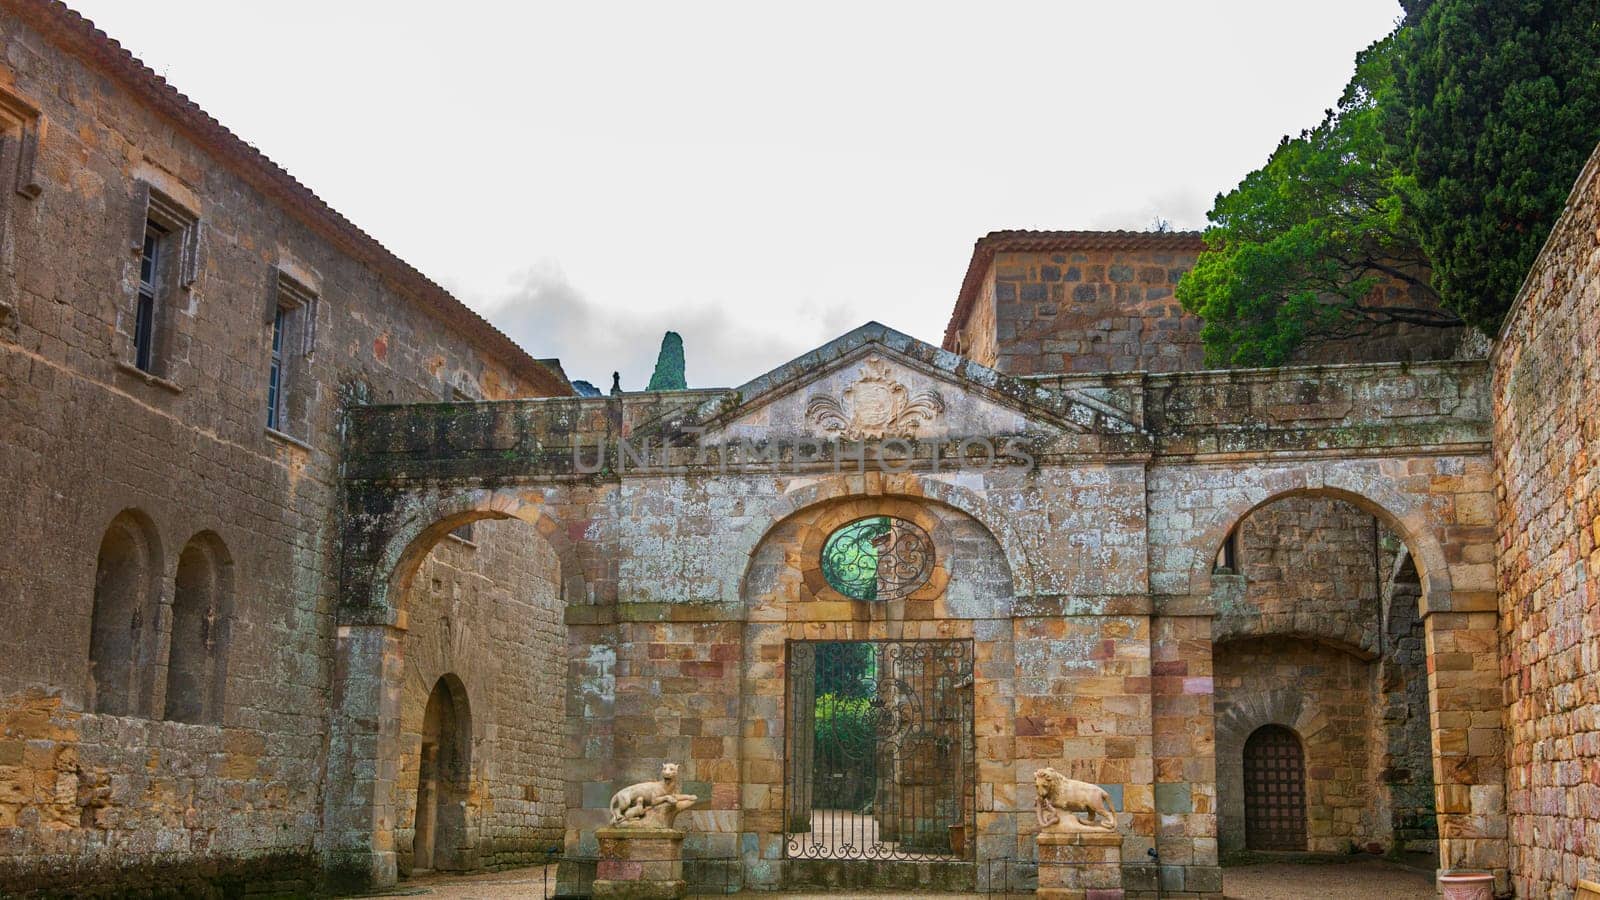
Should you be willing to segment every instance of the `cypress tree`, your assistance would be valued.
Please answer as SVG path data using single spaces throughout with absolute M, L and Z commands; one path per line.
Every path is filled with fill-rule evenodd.
M 687 389 L 683 343 L 680 334 L 668 330 L 663 337 L 655 368 L 646 390 L 651 391 L 682 390 Z
M 1396 65 L 1396 100 L 1385 129 L 1399 166 L 1411 181 L 1402 191 L 1432 267 L 1433 282 L 1445 306 L 1492 336 L 1562 208 L 1579 171 L 1600 140 L 1600 0 L 1410 0 L 1401 32 Z

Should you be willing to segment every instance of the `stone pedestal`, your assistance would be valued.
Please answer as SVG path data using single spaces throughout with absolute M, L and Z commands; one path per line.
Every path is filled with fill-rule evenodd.
M 1037 897 L 1041 900 L 1120 900 L 1124 895 L 1122 883 L 1122 835 L 1114 832 L 1080 832 L 1076 833 L 1042 832 L 1036 838 L 1038 869 Z
M 687 896 L 687 887 L 682 870 L 682 843 L 685 831 L 666 827 L 637 826 L 633 827 L 603 827 L 596 830 L 599 847 L 599 862 L 592 888 L 594 900 L 676 900 Z

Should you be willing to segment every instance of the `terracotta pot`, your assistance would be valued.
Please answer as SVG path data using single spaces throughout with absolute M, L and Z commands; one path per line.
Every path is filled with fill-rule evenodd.
M 1493 900 L 1494 879 L 1492 874 L 1479 872 L 1449 872 L 1438 875 L 1438 883 L 1444 900 Z

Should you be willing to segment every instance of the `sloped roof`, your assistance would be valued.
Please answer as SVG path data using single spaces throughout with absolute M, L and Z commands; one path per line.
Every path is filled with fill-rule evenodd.
M 977 241 L 942 343 L 945 349 L 954 350 L 957 332 L 965 323 L 984 279 L 996 254 L 1005 252 L 1127 251 L 1154 250 L 1197 253 L 1205 249 L 1201 231 L 1172 231 L 1166 232 L 1114 230 L 1105 231 L 1077 230 L 1055 231 L 1003 230 L 991 232 Z
M 0 0 L 0 5 L 14 13 L 59 47 L 116 80 L 152 110 L 172 121 L 188 137 L 262 193 L 343 252 L 372 267 L 399 291 L 417 300 L 442 322 L 463 332 L 476 347 L 507 364 L 514 373 L 553 394 L 572 394 L 572 388 L 563 375 L 545 366 L 488 321 L 327 204 L 324 200 L 253 146 L 236 135 L 83 16 L 57 0 Z

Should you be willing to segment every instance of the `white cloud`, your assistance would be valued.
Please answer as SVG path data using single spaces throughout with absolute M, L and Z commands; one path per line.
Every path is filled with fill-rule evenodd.
M 1393 27 L 1396 0 L 1070 3 L 1059 0 L 996 0 L 986 3 L 701 0 L 431 4 L 412 0 L 280 0 L 267 4 L 67 0 L 220 119 L 408 261 L 490 314 L 537 356 L 561 356 L 572 374 L 607 388 L 614 367 L 630 388 L 645 384 L 663 330 L 684 334 L 690 385 L 736 384 L 872 318 L 928 341 L 940 340 L 976 237 L 997 229 L 1147 228 L 1158 215 L 1180 228 L 1201 227 L 1212 198 L 1264 162 L 1281 136 L 1315 124 L 1352 73 L 1354 54 Z
M 642 313 L 607 308 L 593 302 L 553 260 L 542 260 L 521 273 L 513 290 L 478 305 L 481 313 L 537 357 L 558 356 L 571 380 L 586 380 L 604 392 L 610 388 L 612 371 L 620 372 L 624 390 L 643 390 L 650 378 L 663 335 L 667 330 L 677 331 L 684 339 L 687 380 L 691 387 L 733 387 L 760 374 L 857 325 L 843 307 L 825 308 L 812 318 L 814 327 L 798 331 L 771 331 L 752 327 L 752 319 L 740 320 L 711 304 L 692 304 Z

